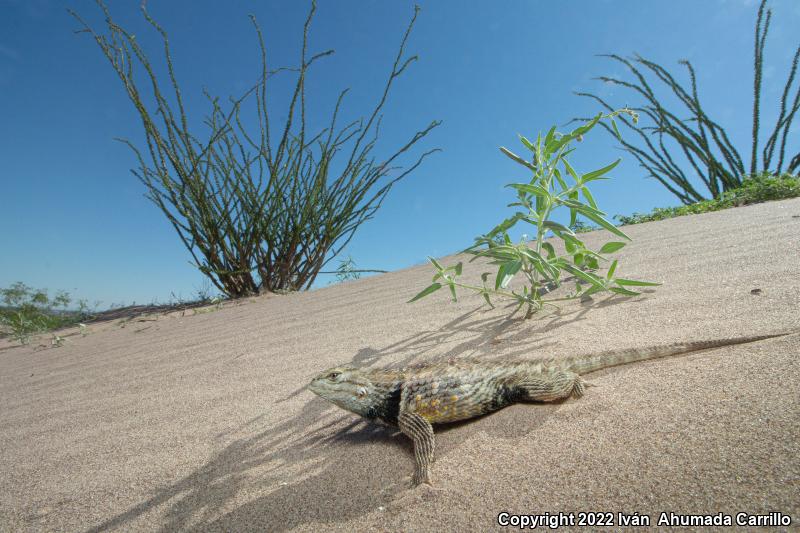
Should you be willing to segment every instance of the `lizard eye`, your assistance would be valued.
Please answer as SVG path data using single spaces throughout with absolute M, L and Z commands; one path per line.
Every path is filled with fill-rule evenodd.
M 341 373 L 342 372 L 334 371 L 330 373 L 329 373 L 327 377 L 329 380 L 333 380 L 337 378 Z

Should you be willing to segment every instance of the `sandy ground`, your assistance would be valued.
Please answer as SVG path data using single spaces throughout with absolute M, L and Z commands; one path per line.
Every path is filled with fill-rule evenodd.
M 584 398 L 553 405 L 517 405 L 472 422 L 439 429 L 433 488 L 407 488 L 413 465 L 410 441 L 393 429 L 369 424 L 319 399 L 304 388 L 312 375 L 333 364 L 381 365 L 461 356 L 531 358 L 800 329 L 800 200 L 795 199 L 628 227 L 634 242 L 621 251 L 619 276 L 663 282 L 663 286 L 636 298 L 600 297 L 590 304 L 566 303 L 560 314 L 526 321 L 508 317 L 510 306 L 488 311 L 474 295 L 451 304 L 445 290 L 412 305 L 404 302 L 430 282 L 431 266 L 422 266 L 300 294 L 256 298 L 212 312 L 90 327 L 88 336 L 70 335 L 62 347 L 41 349 L 0 344 L 0 531 L 304 531 L 491 530 L 501 512 L 522 513 L 602 511 L 649 514 L 655 524 L 661 512 L 726 514 L 780 512 L 800 521 L 800 334 L 613 369 L 589 376 L 596 385 Z M 598 249 L 609 235 L 594 232 L 585 239 Z

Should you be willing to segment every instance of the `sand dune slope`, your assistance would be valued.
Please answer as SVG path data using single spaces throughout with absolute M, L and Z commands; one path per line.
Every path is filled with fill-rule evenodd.
M 620 276 L 663 282 L 663 286 L 634 299 L 602 296 L 590 304 L 567 303 L 560 314 L 521 322 L 505 306 L 489 311 L 472 295 L 452 305 L 444 291 L 411 305 L 404 302 L 430 282 L 431 267 L 422 266 L 300 294 L 257 298 L 214 312 L 91 328 L 89 336 L 72 336 L 61 348 L 37 350 L 0 343 L 0 531 L 220 531 L 493 529 L 500 511 L 520 513 L 603 511 L 649 514 L 656 521 L 660 512 L 691 513 L 783 512 L 800 521 L 800 334 L 609 370 L 589 376 L 596 385 L 584 398 L 553 405 L 517 405 L 481 419 L 439 431 L 433 488 L 406 488 L 413 465 L 410 442 L 391 428 L 370 425 L 328 404 L 303 388 L 314 373 L 337 363 L 380 365 L 450 357 L 529 358 L 800 329 L 800 200 L 788 200 L 628 227 L 633 242 L 620 253 Z M 596 232 L 586 236 L 592 248 L 612 239 Z

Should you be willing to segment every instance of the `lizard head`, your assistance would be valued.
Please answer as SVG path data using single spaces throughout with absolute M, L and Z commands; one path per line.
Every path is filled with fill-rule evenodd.
M 340 366 L 328 369 L 318 375 L 311 381 L 309 388 L 312 392 L 342 408 L 363 416 L 368 416 L 374 402 L 374 386 L 364 372 L 356 368 L 348 366 Z

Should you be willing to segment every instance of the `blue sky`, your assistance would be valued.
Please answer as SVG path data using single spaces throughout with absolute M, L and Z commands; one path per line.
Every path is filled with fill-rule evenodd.
M 573 95 L 574 90 L 600 93 L 619 106 L 639 104 L 633 96 L 591 80 L 594 75 L 624 75 L 619 65 L 594 55 L 599 53 L 640 54 L 680 73 L 677 59 L 692 60 L 707 113 L 723 124 L 745 160 L 749 163 L 752 93 L 753 28 L 758 4 L 755 0 L 584 1 L 580 2 L 420 0 L 422 9 L 407 50 L 420 58 L 395 84 L 386 107 L 377 155 L 388 154 L 433 119 L 444 122 L 417 146 L 417 151 L 442 148 L 393 189 L 375 218 L 362 226 L 346 250 L 361 268 L 395 270 L 462 249 L 506 216 L 512 196 L 504 184 L 526 180 L 523 169 L 498 152 L 499 145 L 521 152 L 517 134 L 535 137 L 537 131 L 599 111 L 591 102 Z M 36 287 L 64 289 L 103 308 L 115 303 L 167 301 L 172 294 L 188 299 L 203 282 L 171 226 L 156 207 L 143 196 L 144 188 L 128 170 L 136 165 L 132 152 L 112 138 L 122 136 L 141 146 L 144 138 L 140 121 L 110 65 L 90 37 L 72 33 L 79 26 L 65 10 L 71 7 L 98 29 L 103 29 L 100 11 L 91 1 L 0 0 L 0 271 L 0 287 L 19 280 Z M 253 12 L 262 24 L 273 66 L 295 65 L 308 2 L 149 0 L 149 11 L 169 33 L 178 78 L 191 116 L 199 123 L 208 109 L 200 88 L 223 97 L 240 92 L 258 79 L 260 65 L 256 37 L 247 15 Z M 336 49 L 336 54 L 314 65 L 308 83 L 310 127 L 325 125 L 339 90 L 350 87 L 342 119 L 366 115 L 378 99 L 402 35 L 413 12 L 413 1 L 321 0 L 311 31 L 310 51 Z M 571 160 L 577 170 L 587 172 L 623 157 L 611 181 L 599 182 L 592 190 L 600 208 L 613 215 L 678 204 L 678 200 L 654 180 L 647 180 L 633 158 L 616 149 L 613 140 L 599 128 L 579 146 Z M 762 122 L 773 123 L 788 67 L 797 42 L 800 3 L 795 0 L 771 0 L 774 15 L 766 51 Z M 137 11 L 138 1 L 110 1 L 110 8 L 118 23 L 138 36 L 154 64 L 163 64 L 158 38 Z M 274 117 L 281 117 L 286 86 L 276 86 Z M 324 285 L 332 278 L 321 276 L 318 285 Z

